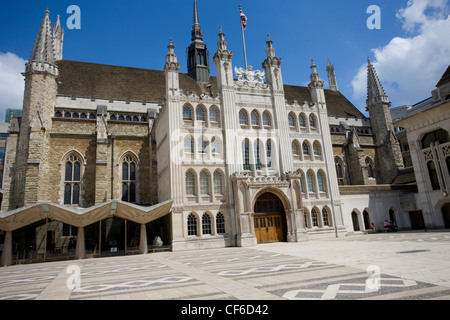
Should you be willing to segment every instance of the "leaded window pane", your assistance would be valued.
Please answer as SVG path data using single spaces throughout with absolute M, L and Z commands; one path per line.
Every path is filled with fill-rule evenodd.
M 65 184 L 64 191 L 64 204 L 66 205 L 70 205 L 71 203 L 71 185 L 69 184 Z
M 80 189 L 79 184 L 74 184 L 73 187 L 73 193 L 72 204 L 79 204 Z
M 80 164 L 78 161 L 74 163 L 73 180 L 74 181 L 78 181 L 82 180 L 80 179 L 81 169 Z

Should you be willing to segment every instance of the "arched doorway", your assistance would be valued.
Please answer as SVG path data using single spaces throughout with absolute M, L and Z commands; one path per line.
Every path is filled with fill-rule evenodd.
M 358 214 L 357 212 L 353 211 L 351 215 L 352 217 L 353 227 L 354 231 L 360 231 L 360 227 L 359 223 Z
M 254 219 L 255 233 L 258 244 L 262 243 L 281 242 L 285 242 L 287 237 L 286 234 L 287 227 L 286 220 L 286 216 L 284 210 L 284 205 L 278 196 L 270 192 L 263 193 L 256 201 L 254 208 Z

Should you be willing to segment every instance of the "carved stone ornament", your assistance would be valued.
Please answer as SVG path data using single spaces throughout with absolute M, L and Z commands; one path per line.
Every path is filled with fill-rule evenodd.
M 263 71 L 257 70 L 253 71 L 251 66 L 248 66 L 246 71 L 244 68 L 239 68 L 235 67 L 235 73 L 238 78 L 238 81 L 244 81 L 253 82 L 264 83 L 265 77 L 265 72 Z

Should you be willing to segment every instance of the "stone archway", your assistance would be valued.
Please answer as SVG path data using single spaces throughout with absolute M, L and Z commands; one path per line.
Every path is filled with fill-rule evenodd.
M 285 210 L 285 207 L 281 199 L 274 193 L 270 191 L 265 191 L 256 198 L 254 205 L 254 220 L 255 234 L 258 244 L 262 243 L 283 242 L 287 242 L 287 222 Z

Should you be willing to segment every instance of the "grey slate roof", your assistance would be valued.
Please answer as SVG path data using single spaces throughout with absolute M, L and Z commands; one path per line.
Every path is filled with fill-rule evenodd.
M 58 95 L 76 97 L 82 97 L 94 99 L 122 100 L 129 101 L 140 101 L 144 102 L 153 101 L 160 103 L 164 102 L 166 92 L 164 71 L 117 66 L 107 65 L 66 60 L 57 61 L 60 74 L 58 90 Z M 329 116 L 366 118 L 342 93 L 326 89 L 325 93 Z M 310 88 L 298 86 L 284 85 L 285 97 L 289 104 L 295 100 L 302 105 L 304 101 L 311 102 Z M 187 74 L 179 73 L 180 89 L 184 92 L 188 91 L 200 94 L 208 93 L 209 89 L 203 84 L 196 82 Z M 209 82 L 213 94 L 217 94 L 217 80 L 212 76 Z

